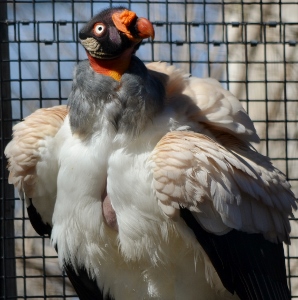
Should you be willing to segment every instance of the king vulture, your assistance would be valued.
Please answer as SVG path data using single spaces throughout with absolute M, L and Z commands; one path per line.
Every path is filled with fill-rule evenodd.
M 48 235 L 57 251 L 60 265 L 67 273 L 80 299 L 131 300 L 150 299 L 173 300 L 249 299 L 254 300 L 291 299 L 287 285 L 283 242 L 289 243 L 290 224 L 288 218 L 297 207 L 296 201 L 284 174 L 274 167 L 268 158 L 257 152 L 250 143 L 260 141 L 253 124 L 238 100 L 215 80 L 191 77 L 174 67 L 161 62 L 154 62 L 146 65 L 134 55 L 144 38 L 154 38 L 154 27 L 149 21 L 122 7 L 105 9 L 90 20 L 79 32 L 79 39 L 87 53 L 88 59 L 80 62 L 75 68 L 72 89 L 66 106 L 39 109 L 14 127 L 13 139 L 8 145 L 5 152 L 9 162 L 9 182 L 17 188 L 21 199 L 25 200 L 31 224 L 39 235 Z

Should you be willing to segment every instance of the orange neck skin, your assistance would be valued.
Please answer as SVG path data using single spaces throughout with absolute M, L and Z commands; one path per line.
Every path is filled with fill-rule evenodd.
M 112 59 L 99 59 L 92 56 L 87 52 L 88 58 L 91 66 L 94 71 L 101 74 L 112 77 L 114 79 L 118 81 L 120 81 L 121 78 L 124 73 L 128 68 L 130 64 L 132 52 L 132 49 L 128 49 L 131 51 L 126 51 L 120 56 L 116 58 Z

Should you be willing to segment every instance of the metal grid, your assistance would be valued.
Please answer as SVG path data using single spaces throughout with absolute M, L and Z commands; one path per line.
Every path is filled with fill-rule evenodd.
M 154 42 L 145 41 L 137 55 L 145 62 L 162 60 L 174 64 L 195 76 L 203 77 L 210 76 L 217 79 L 240 99 L 254 122 L 262 141 L 260 145 L 254 145 L 260 152 L 271 157 L 275 165 L 286 174 L 297 196 L 298 192 L 298 91 L 297 76 L 298 6 L 296 1 L 253 1 L 195 1 L 163 0 L 115 1 L 51 1 L 43 0 L 23 1 L 1 0 L 0 5 L 0 32 L 1 144 L 1 156 L 5 146 L 11 137 L 11 126 L 39 107 L 46 107 L 66 103 L 71 86 L 73 68 L 78 61 L 87 58 L 84 50 L 77 42 L 77 33 L 81 26 L 93 15 L 102 9 L 111 6 L 125 6 L 133 10 L 139 15 L 149 18 L 155 24 L 156 36 Z M 59 299 L 74 298 L 75 294 L 66 277 L 62 275 L 57 265 L 56 254 L 49 244 L 49 240 L 36 235 L 29 223 L 23 203 L 15 196 L 13 188 L 7 185 L 6 163 L 3 156 L 1 161 L 0 252 L 0 299 Z M 291 247 L 285 247 L 290 288 L 292 292 L 292 298 L 298 298 L 297 266 L 298 262 L 296 252 L 298 239 L 297 220 L 293 217 L 292 224 L 293 230 Z

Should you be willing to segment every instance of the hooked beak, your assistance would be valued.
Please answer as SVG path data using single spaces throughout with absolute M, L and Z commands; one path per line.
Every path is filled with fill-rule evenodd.
M 138 18 L 136 14 L 133 12 L 126 9 L 122 11 L 114 13 L 112 16 L 113 21 L 117 29 L 125 34 L 130 40 L 138 42 L 141 40 L 151 37 L 153 40 L 155 35 L 155 34 L 153 26 L 151 22 L 145 18 Z

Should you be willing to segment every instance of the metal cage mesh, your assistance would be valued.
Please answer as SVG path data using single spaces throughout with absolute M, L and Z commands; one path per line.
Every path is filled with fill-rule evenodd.
M 1 152 L 2 158 L 1 163 L 0 248 L 0 299 L 46 299 L 75 298 L 76 296 L 66 276 L 62 274 L 57 264 L 56 254 L 49 244 L 48 239 L 37 236 L 29 222 L 24 205 L 17 196 L 7 180 L 6 162 L 3 156 L 4 149 L 11 137 L 11 127 L 38 108 L 52 106 L 66 102 L 71 88 L 73 68 L 78 61 L 87 58 L 83 48 L 79 45 L 77 36 L 80 27 L 99 11 L 110 6 L 124 6 L 151 20 L 155 26 L 156 36 L 154 41 L 145 41 L 138 52 L 138 56 L 145 62 L 156 61 L 166 61 L 179 67 L 195 76 L 204 77 L 210 76 L 215 78 L 238 97 L 254 122 L 262 142 L 255 146 L 260 152 L 271 157 L 274 164 L 285 173 L 293 188 L 294 192 L 298 195 L 298 93 L 297 74 L 298 53 L 297 49 L 298 33 L 298 9 L 297 0 L 281 1 L 276 0 L 224 1 L 209 0 L 195 1 L 168 0 L 108 1 L 78 1 L 74 0 L 54 1 L 41 0 L 27 1 L 1 0 L 0 5 L 0 42 Z M 292 228 L 291 247 L 286 246 L 287 267 L 292 298 L 298 298 L 297 243 L 298 234 L 297 220 L 292 218 Z

